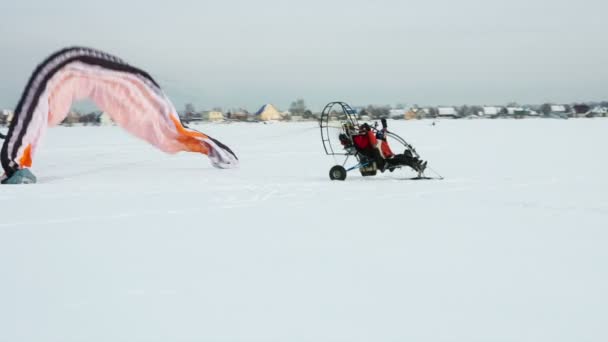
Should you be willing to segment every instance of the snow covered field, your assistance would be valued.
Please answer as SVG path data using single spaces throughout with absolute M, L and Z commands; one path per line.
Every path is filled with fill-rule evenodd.
M 196 127 L 234 148 L 242 163 L 237 170 L 214 170 L 204 156 L 193 154 L 166 155 L 115 127 L 51 128 L 33 163 L 38 185 L 0 186 L 0 341 L 546 341 L 608 341 L 608 119 L 583 120 L 487 120 L 441 121 L 433 127 L 429 121 L 389 122 L 393 130 L 406 138 L 446 179 L 442 181 L 403 181 L 414 174 L 403 170 L 365 179 L 352 172 L 345 182 L 330 182 L 327 171 L 335 162 L 323 152 L 316 123 L 202 125 Z

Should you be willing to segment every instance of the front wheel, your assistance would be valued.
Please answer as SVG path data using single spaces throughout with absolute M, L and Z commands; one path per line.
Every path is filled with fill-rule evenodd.
M 346 178 L 347 172 L 345 168 L 343 166 L 339 165 L 334 165 L 330 170 L 329 175 L 331 180 L 345 180 Z

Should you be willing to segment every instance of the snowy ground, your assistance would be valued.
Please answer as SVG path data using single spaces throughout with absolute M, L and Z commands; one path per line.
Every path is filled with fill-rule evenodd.
M 0 341 L 506 341 L 608 341 L 608 153 L 608 119 L 588 120 L 504 120 L 442 121 L 432 127 L 429 121 L 390 123 L 393 129 L 414 144 L 430 165 L 446 177 L 444 181 L 408 181 L 405 171 L 365 179 L 353 172 L 345 182 L 330 182 L 327 173 L 335 161 L 324 155 L 315 123 L 202 125 L 197 128 L 232 146 L 242 161 L 240 170 L 219 170 L 212 168 L 205 157 L 192 154 L 165 155 L 115 127 L 51 128 L 34 162 L 39 185 L 0 186 Z

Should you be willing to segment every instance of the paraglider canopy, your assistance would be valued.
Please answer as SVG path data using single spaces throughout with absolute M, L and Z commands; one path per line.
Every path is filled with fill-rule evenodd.
M 98 50 L 81 47 L 70 47 L 54 53 L 37 66 L 24 89 L 20 100 L 16 108 L 0 154 L 0 159 L 7 179 L 19 170 L 31 167 L 35 152 L 46 129 L 63 121 L 74 100 L 89 99 L 100 109 L 111 117 L 113 121 L 132 134 L 168 153 L 184 151 L 206 154 L 210 159 L 213 166 L 220 168 L 229 168 L 238 166 L 238 159 L 232 150 L 217 140 L 203 133 L 190 128 L 182 124 L 174 106 L 155 80 L 146 72 L 130 65 L 119 58 Z

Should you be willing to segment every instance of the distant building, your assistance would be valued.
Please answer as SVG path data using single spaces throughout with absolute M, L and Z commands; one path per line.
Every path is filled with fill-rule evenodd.
M 591 116 L 591 113 L 592 109 L 589 105 L 583 104 L 578 104 L 573 106 L 572 107 L 572 116 L 580 118 L 581 117 L 587 117 Z
M 419 118 L 424 119 L 422 118 L 427 118 L 431 117 L 431 109 L 429 108 L 421 108 L 420 110 L 419 108 L 418 114 L 420 115 Z
M 226 114 L 226 118 L 230 120 L 239 121 L 248 121 L 250 116 L 250 114 L 245 110 L 241 109 L 237 109 L 235 110 L 230 111 Z
M 389 112 L 389 117 L 395 119 L 404 119 L 406 115 L 407 111 L 404 109 L 390 109 Z
M 554 117 L 563 118 L 567 118 L 568 116 L 568 111 L 565 105 L 551 105 L 550 108 L 550 112 L 549 116 Z
M 413 107 L 404 113 L 403 117 L 405 120 L 422 119 L 428 117 L 430 113 L 430 109 L 426 108 Z
M 224 114 L 220 111 L 207 111 L 203 113 L 203 119 L 209 121 L 217 122 L 218 121 L 223 121 L 224 119 Z
M 200 112 L 188 112 L 186 114 L 191 122 L 194 121 L 194 122 L 198 121 L 202 121 L 203 119 L 203 114 Z
M 529 110 L 522 107 L 508 107 L 506 108 L 507 112 L 507 115 L 517 118 L 521 118 L 528 117 L 530 113 L 530 111 Z
M 405 113 L 402 118 L 406 120 L 412 120 L 417 119 L 418 115 L 418 110 L 417 108 L 413 108 L 405 112 Z
M 203 119 L 203 113 L 194 111 L 182 111 L 184 112 L 179 112 L 178 115 L 181 121 L 185 123 L 195 122 L 202 121 Z
M 608 108 L 606 108 L 601 106 L 597 106 L 593 108 L 590 113 L 590 116 L 595 117 L 607 117 L 608 115 Z
M 281 120 L 283 119 L 283 115 L 279 112 L 275 106 L 271 104 L 265 104 L 254 114 L 255 118 L 261 121 Z
M 489 118 L 493 118 L 499 115 L 501 110 L 501 108 L 500 107 L 492 106 L 484 106 L 483 108 L 482 106 L 481 116 Z
M 437 110 L 437 116 L 441 118 L 456 118 L 459 116 L 455 107 L 438 107 Z
M 99 116 L 98 120 L 99 124 L 103 126 L 114 125 L 114 122 L 108 113 L 102 112 Z

